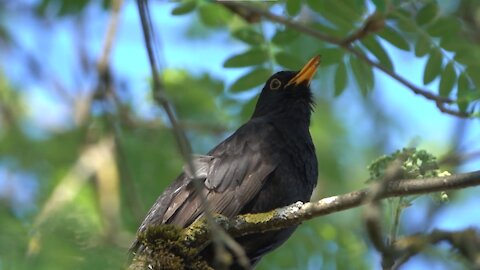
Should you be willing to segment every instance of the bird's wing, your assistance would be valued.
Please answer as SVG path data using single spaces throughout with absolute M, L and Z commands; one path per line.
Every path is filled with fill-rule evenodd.
M 279 151 L 271 151 L 272 144 L 271 139 L 274 128 L 266 123 L 251 120 L 231 136 L 216 147 L 205 156 L 194 156 L 194 167 L 196 171 L 195 175 L 202 183 L 201 193 L 207 200 L 212 212 L 228 216 L 235 216 L 259 191 L 272 171 L 276 168 L 279 159 L 274 155 Z M 139 230 L 144 231 L 148 226 L 158 224 L 173 224 L 184 227 L 190 224 L 203 214 L 201 199 L 199 192 L 193 185 L 194 175 L 185 170 L 168 189 L 160 196 L 147 215 Z M 284 147 L 280 143 L 277 147 Z

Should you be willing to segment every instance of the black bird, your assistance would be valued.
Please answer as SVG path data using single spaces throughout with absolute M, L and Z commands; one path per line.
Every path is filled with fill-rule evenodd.
M 320 62 L 320 56 L 313 57 L 299 72 L 282 71 L 275 74 L 268 79 L 260 95 L 254 112 L 251 119 L 230 136 L 210 151 L 207 155 L 194 157 L 194 161 L 196 172 L 195 176 L 203 181 L 202 193 L 209 202 L 212 212 L 231 217 L 239 214 L 264 212 L 300 201 L 308 201 L 316 184 L 318 172 L 315 150 L 309 131 L 310 119 L 314 104 L 309 84 Z M 193 175 L 184 170 L 156 201 L 139 228 L 139 233 L 145 231 L 149 225 L 172 224 L 186 228 L 203 214 L 200 197 L 192 182 Z M 246 236 L 236 239 L 243 247 L 252 265 L 256 264 L 263 255 L 283 244 L 296 228 L 293 227 L 276 231 Z M 201 254 L 206 258 L 212 259 L 212 254 L 204 254 L 213 251 L 209 248 Z M 134 252 L 141 247 L 137 239 L 131 247 Z M 232 269 L 239 266 L 233 265 Z

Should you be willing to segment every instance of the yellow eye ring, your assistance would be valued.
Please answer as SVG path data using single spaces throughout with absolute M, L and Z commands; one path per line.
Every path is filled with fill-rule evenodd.
M 279 79 L 274 78 L 270 83 L 270 89 L 274 90 L 278 90 L 282 85 L 282 84 Z

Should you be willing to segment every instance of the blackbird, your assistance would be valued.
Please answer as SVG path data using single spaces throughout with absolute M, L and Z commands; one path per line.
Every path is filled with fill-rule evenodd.
M 315 150 L 309 131 L 310 118 L 314 105 L 310 84 L 320 62 L 320 56 L 315 56 L 299 71 L 280 71 L 268 79 L 259 97 L 251 119 L 226 139 L 205 155 L 194 157 L 195 177 L 203 182 L 202 194 L 209 202 L 212 212 L 231 217 L 239 214 L 264 212 L 300 201 L 308 201 L 316 184 L 318 172 Z M 172 224 L 182 227 L 187 227 L 203 215 L 199 193 L 192 183 L 194 176 L 185 169 L 178 177 L 163 193 L 154 204 L 137 232 L 144 232 L 148 226 L 162 224 Z M 249 235 L 235 239 L 244 249 L 253 266 L 268 252 L 280 246 L 294 231 L 295 227 L 286 229 Z M 213 249 L 209 247 L 200 254 L 211 264 Z M 142 248 L 137 238 L 130 249 L 135 252 Z M 231 269 L 240 268 L 235 261 Z

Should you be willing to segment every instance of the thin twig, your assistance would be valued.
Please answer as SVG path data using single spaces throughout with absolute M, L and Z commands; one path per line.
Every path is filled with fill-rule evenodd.
M 208 225 L 212 230 L 211 236 L 215 247 L 216 253 L 229 254 L 224 247 L 225 244 L 233 251 L 237 257 L 239 262 L 245 269 L 249 269 L 249 261 L 246 256 L 245 251 L 227 234 L 221 232 L 222 228 L 217 225 L 213 219 L 213 215 L 208 201 L 202 192 L 203 184 L 199 181 L 195 175 L 195 168 L 191 153 L 191 147 L 182 128 L 176 119 L 172 106 L 163 92 L 158 70 L 158 64 L 155 55 L 152 43 L 155 41 L 153 27 L 148 8 L 148 4 L 147 0 L 137 0 L 137 6 L 140 17 L 142 28 L 153 80 L 153 93 L 155 101 L 164 109 L 171 124 L 172 128 L 179 151 L 186 164 L 186 170 L 192 171 L 194 188 L 198 190 L 202 208 L 204 211 L 204 215 L 207 220 Z M 223 258 L 223 256 L 216 256 L 216 258 Z M 225 265 L 220 267 L 229 267 Z

